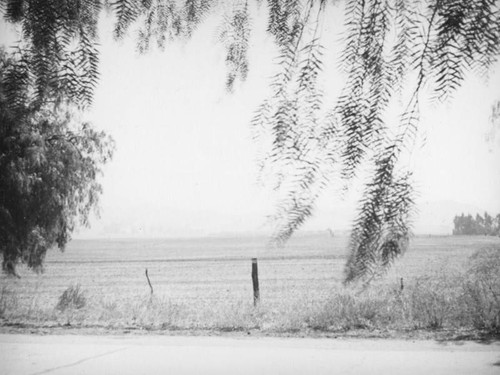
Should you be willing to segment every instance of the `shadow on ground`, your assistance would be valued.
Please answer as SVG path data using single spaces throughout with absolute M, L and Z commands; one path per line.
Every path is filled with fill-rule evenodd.
M 454 335 L 450 337 L 437 338 L 436 341 L 443 344 L 445 343 L 454 342 L 458 343 L 467 341 L 470 342 L 475 342 L 480 344 L 489 345 L 495 343 L 500 343 L 500 332 L 471 332 L 473 333 L 460 334 Z M 500 361 L 495 365 L 500 366 Z

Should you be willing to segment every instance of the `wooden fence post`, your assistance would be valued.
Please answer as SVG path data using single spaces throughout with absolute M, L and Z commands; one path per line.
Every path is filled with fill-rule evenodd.
M 146 267 L 145 272 L 145 274 L 150 288 L 151 298 L 153 295 L 153 288 L 148 275 L 148 270 Z
M 253 287 L 254 305 L 256 307 L 260 300 L 259 286 L 258 275 L 258 271 L 257 258 L 252 258 L 252 277 Z

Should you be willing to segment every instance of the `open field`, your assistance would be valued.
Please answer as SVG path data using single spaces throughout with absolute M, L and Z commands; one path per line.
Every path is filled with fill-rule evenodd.
M 484 248 L 500 250 L 500 239 L 492 237 L 415 237 L 410 250 L 383 279 L 367 291 L 362 292 L 342 289 L 341 284 L 347 238 L 324 235 L 296 236 L 285 250 L 264 250 L 265 238 L 232 238 L 221 239 L 72 241 L 65 253 L 53 251 L 47 255 L 45 273 L 38 275 L 20 267 L 21 280 L 0 276 L 1 289 L 0 312 L 4 324 L 27 323 L 35 325 L 68 324 L 79 326 L 130 327 L 144 327 L 156 329 L 214 329 L 225 330 L 258 329 L 266 331 L 302 331 L 306 329 L 339 330 L 358 328 L 379 329 L 383 327 L 402 329 L 423 328 L 445 328 L 456 323 L 456 328 L 475 327 L 474 319 L 452 315 L 459 301 L 465 310 L 472 300 L 462 296 L 470 255 Z M 70 286 L 79 284 L 86 301 L 81 308 L 56 308 L 62 293 Z M 251 257 L 258 257 L 261 300 L 260 308 L 254 309 L 252 304 Z M 492 300 L 500 295 L 500 290 L 492 290 L 491 295 L 480 297 L 492 303 L 485 319 L 495 319 L 500 301 Z M 144 273 L 147 267 L 154 289 L 154 299 L 150 299 L 148 286 Z M 404 292 L 400 292 L 400 278 L 405 284 Z

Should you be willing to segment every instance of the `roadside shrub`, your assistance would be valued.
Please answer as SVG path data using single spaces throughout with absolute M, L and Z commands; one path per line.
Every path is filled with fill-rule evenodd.
M 331 297 L 327 303 L 310 317 L 308 322 L 310 327 L 317 330 L 334 330 L 369 329 L 379 326 L 383 321 L 387 321 L 388 316 L 387 311 L 388 306 L 387 295 L 384 293 L 375 295 L 370 292 L 366 292 L 361 294 L 356 294 L 355 291 L 348 290 L 344 291 L 338 291 Z
M 318 308 L 317 303 L 309 299 L 307 295 L 296 295 L 294 299 L 274 301 L 274 303 L 263 303 L 259 305 L 257 309 L 249 308 L 254 312 L 256 327 L 266 331 L 285 332 L 298 332 L 310 326 L 309 318 L 314 315 Z
M 72 285 L 67 288 L 61 295 L 56 306 L 56 310 L 64 311 L 68 309 L 79 309 L 84 308 L 87 302 L 85 294 L 78 283 L 77 285 Z
M 13 302 L 12 293 L 8 290 L 6 286 L 3 286 L 0 290 L 0 318 L 4 317 L 9 307 L 12 307 Z
M 120 314 L 128 321 L 130 325 L 142 327 L 149 329 L 166 329 L 173 326 L 173 322 L 178 318 L 178 311 L 177 306 L 173 304 L 166 298 L 162 296 L 156 296 L 152 298 L 149 296 L 137 296 L 136 300 L 131 303 L 126 303 L 119 306 Z
M 471 320 L 474 327 L 480 329 L 495 330 L 500 331 L 500 248 L 488 248 L 475 252 L 469 259 L 469 266 L 463 286 L 463 294 L 464 304 L 468 311 L 467 315 Z
M 457 295 L 459 290 L 459 280 L 452 280 L 444 278 L 434 277 L 422 277 L 416 279 L 404 292 L 405 305 L 408 310 L 406 316 L 410 323 L 419 328 L 440 329 L 454 321 L 453 316 L 456 312 Z
M 209 321 L 213 322 L 213 327 L 219 330 L 228 332 L 235 331 L 241 331 L 254 328 L 258 326 L 257 318 L 258 316 L 258 309 L 254 309 L 253 305 L 250 303 L 235 302 L 230 304 L 229 306 L 221 306 L 222 308 L 215 309 L 210 313 L 214 315 Z

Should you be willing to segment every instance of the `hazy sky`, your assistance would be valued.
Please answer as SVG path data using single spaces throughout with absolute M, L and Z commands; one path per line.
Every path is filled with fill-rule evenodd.
M 117 146 L 114 159 L 104 170 L 101 220 L 92 220 L 92 229 L 82 229 L 77 236 L 86 237 L 127 236 L 169 236 L 204 235 L 215 233 L 265 230 L 265 216 L 272 212 L 273 201 L 269 193 L 256 183 L 255 143 L 251 139 L 249 123 L 253 113 L 265 95 L 269 78 L 274 72 L 272 39 L 260 30 L 252 39 L 250 55 L 250 73 L 246 82 L 237 85 L 234 94 L 227 94 L 224 85 L 225 76 L 224 51 L 216 42 L 216 19 L 212 19 L 197 32 L 189 43 L 168 45 L 164 52 L 154 52 L 141 56 L 136 53 L 133 36 L 120 44 L 112 40 L 110 18 L 102 21 L 101 44 L 101 75 L 93 106 L 87 117 L 98 128 L 103 129 L 113 136 Z M 417 229 L 426 230 L 429 225 L 452 225 L 448 218 L 457 201 L 467 207 L 500 213 L 500 146 L 490 152 L 484 139 L 490 125 L 491 105 L 500 98 L 500 67 L 497 63 L 487 85 L 483 79 L 470 79 L 457 93 L 452 103 L 441 106 L 425 108 L 421 125 L 427 140 L 424 146 L 416 150 L 411 160 L 418 186 L 421 217 L 417 222 Z M 329 190 L 319 202 L 317 214 L 305 228 L 309 229 L 350 228 L 357 188 L 343 202 Z M 340 85 L 342 77 L 333 71 L 325 80 L 325 85 Z M 253 23 L 258 29 L 263 19 L 254 19 Z M 329 30 L 333 35 L 338 31 L 333 25 Z M 450 201 L 441 207 L 434 202 Z

